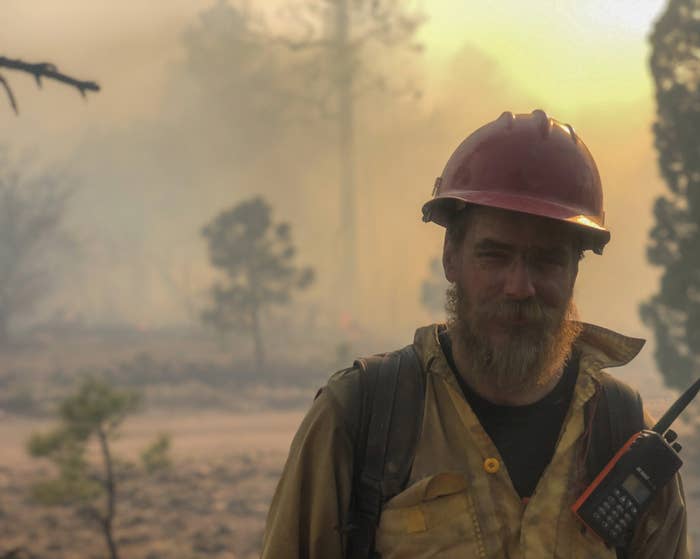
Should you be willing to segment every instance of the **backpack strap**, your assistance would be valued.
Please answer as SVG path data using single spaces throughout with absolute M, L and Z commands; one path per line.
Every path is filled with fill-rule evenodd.
M 425 385 L 423 371 L 413 347 L 410 345 L 399 351 L 357 360 L 354 365 L 359 369 L 362 395 L 362 404 L 355 448 L 355 462 L 347 557 L 351 559 L 366 559 L 377 556 L 374 551 L 375 535 L 383 504 L 403 489 L 409 477 L 422 422 Z
M 644 415 L 642 401 L 638 392 L 626 384 L 607 373 L 601 372 L 601 382 L 597 388 L 596 394 L 585 409 L 586 423 L 589 430 L 588 447 L 586 455 L 586 485 L 591 482 L 626 442 L 631 436 L 645 428 Z M 616 548 L 618 559 L 623 559 L 627 558 L 626 549 Z
M 601 380 L 591 404 L 585 408 L 586 422 L 590 430 L 589 446 L 586 458 L 586 469 L 589 483 L 599 473 L 614 455 L 632 435 L 645 428 L 642 401 L 638 392 L 609 374 L 602 371 Z

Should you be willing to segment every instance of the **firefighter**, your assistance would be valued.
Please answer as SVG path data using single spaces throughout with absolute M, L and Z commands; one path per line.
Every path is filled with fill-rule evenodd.
M 529 114 L 506 113 L 472 133 L 450 157 L 423 211 L 423 218 L 446 228 L 443 255 L 444 274 L 449 282 L 447 323 L 418 328 L 412 346 L 381 358 L 380 376 L 369 376 L 368 360 L 336 374 L 320 392 L 296 434 L 267 518 L 262 557 L 266 559 L 327 559 L 381 557 L 385 559 L 470 558 L 508 559 L 581 558 L 679 559 L 688 557 L 685 503 L 678 475 L 655 496 L 645 514 L 632 526 L 624 526 L 629 541 L 624 548 L 609 548 L 578 520 L 570 508 L 591 478 L 588 459 L 597 446 L 618 444 L 599 434 L 602 425 L 617 421 L 632 433 L 643 426 L 644 416 L 638 395 L 625 404 L 612 400 L 600 405 L 607 385 L 624 386 L 602 370 L 627 364 L 639 351 L 644 342 L 578 320 L 573 295 L 580 259 L 586 250 L 600 255 L 611 236 L 605 226 L 601 182 L 593 157 L 573 129 L 536 110 Z M 392 366 L 396 371 L 394 386 L 381 380 Z M 384 423 L 384 439 L 375 439 L 376 423 Z M 420 390 L 408 389 L 415 377 Z

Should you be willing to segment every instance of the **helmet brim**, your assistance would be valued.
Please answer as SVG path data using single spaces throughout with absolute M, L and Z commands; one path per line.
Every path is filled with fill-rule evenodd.
M 604 226 L 582 212 L 580 208 L 575 208 L 536 198 L 508 193 L 488 191 L 468 191 L 464 192 L 453 192 L 448 196 L 439 196 L 427 202 L 422 209 L 424 222 L 432 221 L 446 228 L 454 215 L 469 204 L 491 207 L 563 221 L 571 224 L 581 231 L 584 244 L 583 248 L 592 250 L 598 254 L 602 253 L 604 246 L 610 241 L 610 233 Z

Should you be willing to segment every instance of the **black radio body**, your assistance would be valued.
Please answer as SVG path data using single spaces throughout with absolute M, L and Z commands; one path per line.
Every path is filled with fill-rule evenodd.
M 613 457 L 574 504 L 571 511 L 610 547 L 623 548 L 628 543 L 639 516 L 647 509 L 656 493 L 671 479 L 683 463 L 677 454 L 682 448 L 675 440 L 677 435 L 668 428 L 700 390 L 700 379 L 685 392 L 650 430 L 643 430 L 631 437 Z
M 614 547 L 621 547 L 625 545 L 638 518 L 650 504 L 652 496 L 672 478 L 682 465 L 682 461 L 666 441 L 657 433 L 645 430 L 634 435 L 622 448 L 595 479 L 573 506 L 575 514 L 607 543 Z

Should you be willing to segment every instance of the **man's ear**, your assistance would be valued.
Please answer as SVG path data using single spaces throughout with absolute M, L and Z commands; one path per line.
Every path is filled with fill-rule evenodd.
M 443 246 L 443 254 L 442 259 L 445 276 L 448 282 L 455 283 L 458 277 L 459 263 L 459 255 L 457 250 L 446 233 Z

